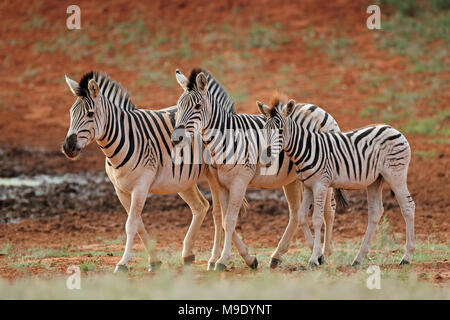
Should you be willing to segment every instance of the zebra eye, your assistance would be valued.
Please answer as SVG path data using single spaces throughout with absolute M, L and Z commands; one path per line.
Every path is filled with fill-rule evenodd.
M 200 110 L 201 108 L 201 104 L 196 104 L 194 108 L 197 110 Z
M 94 112 L 91 111 L 87 113 L 87 115 L 90 119 L 91 118 L 94 116 Z

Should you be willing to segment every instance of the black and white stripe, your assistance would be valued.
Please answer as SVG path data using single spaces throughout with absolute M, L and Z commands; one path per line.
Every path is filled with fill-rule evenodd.
M 225 240 L 222 255 L 214 268 L 222 270 L 231 256 L 231 239 L 235 229 L 238 213 L 248 187 L 263 188 L 276 188 L 283 187 L 289 202 L 290 216 L 289 223 L 277 248 L 272 257 L 272 266 L 278 265 L 282 256 L 287 250 L 296 228 L 300 223 L 309 245 L 312 249 L 313 240 L 309 227 L 305 219 L 297 219 L 297 211 L 302 206 L 299 192 L 302 187 L 295 179 L 294 164 L 282 151 L 275 158 L 271 157 L 271 165 L 267 166 L 268 155 L 263 153 L 265 149 L 265 117 L 258 115 L 236 113 L 231 99 L 227 93 L 207 71 L 200 69 L 194 69 L 188 79 L 177 70 L 176 75 L 177 81 L 184 90 L 177 103 L 178 110 L 175 131 L 185 131 L 189 137 L 199 132 L 212 158 L 212 166 L 217 174 L 218 183 L 222 189 L 222 207 L 226 209 L 224 215 Z M 331 188 L 327 199 L 327 227 L 324 256 L 328 256 L 330 252 L 332 223 L 334 215 L 333 197 Z M 256 259 L 252 259 L 245 262 L 250 266 L 256 266 Z M 316 120 L 325 123 L 323 128 L 327 128 L 328 121 L 321 118 Z M 314 115 L 321 116 L 319 112 Z
M 367 253 L 378 222 L 383 213 L 382 196 L 382 182 L 386 181 L 394 192 L 406 222 L 407 237 L 406 246 L 406 252 L 400 264 L 410 263 L 414 249 L 414 223 L 415 205 L 407 188 L 407 172 L 411 156 L 410 146 L 404 135 L 397 130 L 386 124 L 372 125 L 346 132 L 319 131 L 316 123 L 309 117 L 315 111 L 304 117 L 300 116 L 300 107 L 292 100 L 280 110 L 276 109 L 268 115 L 266 127 L 272 134 L 267 135 L 268 145 L 278 145 L 278 149 L 283 149 L 295 164 L 297 176 L 305 185 L 304 197 L 314 205 L 313 220 L 315 227 L 315 233 L 314 248 L 310 263 L 316 265 L 320 254 L 320 230 L 326 191 L 328 187 L 347 189 L 367 189 L 369 212 L 369 224 L 359 253 L 353 264 L 359 264 Z M 306 212 L 300 212 L 304 216 Z
M 221 85 L 208 71 L 201 69 L 194 69 L 190 76 L 188 89 L 180 98 L 177 104 L 178 110 L 177 127 L 185 130 L 191 134 L 198 132 L 200 127 L 207 128 L 203 133 L 203 139 L 212 156 L 218 164 L 250 164 L 254 165 L 265 163 L 268 159 L 262 159 L 265 144 L 264 135 L 264 127 L 266 120 L 264 116 L 252 114 L 240 114 L 236 113 L 232 98 Z M 204 108 L 204 98 L 197 88 L 195 82 L 196 76 L 201 72 L 207 76 L 207 99 L 210 107 Z M 277 175 L 285 168 L 289 175 L 294 165 L 285 157 L 284 153 L 280 153 L 277 163 L 278 167 L 276 171 Z
M 104 133 L 96 139 L 100 147 L 107 157 L 108 164 L 116 170 L 126 166 L 132 171 L 140 167 L 166 165 L 165 161 L 170 158 L 173 147 L 171 140 L 171 135 L 175 121 L 176 107 L 159 110 L 138 109 L 131 100 L 127 92 L 116 82 L 107 76 L 96 72 L 90 72 L 81 78 L 78 93 L 79 97 L 71 110 L 71 127 L 73 131 L 78 133 L 78 139 L 90 140 L 98 136 L 98 131 Z M 194 152 L 201 151 L 201 146 L 191 144 L 189 152 L 185 153 L 178 165 L 171 161 L 173 177 L 181 178 L 183 173 L 188 173 L 188 178 L 197 178 L 206 168 L 200 161 L 196 162 L 192 160 Z M 100 102 L 94 113 L 94 102 L 88 93 L 87 84 L 90 79 L 94 79 L 98 83 L 100 94 Z M 95 124 L 89 127 L 89 123 Z
M 196 184 L 200 178 L 206 177 L 209 182 L 208 167 L 195 159 L 202 156 L 202 141 L 198 139 L 182 149 L 181 161 L 174 162 L 172 156 L 173 145 L 171 139 L 171 134 L 175 121 L 176 107 L 159 110 L 149 110 L 139 109 L 132 103 L 127 92 L 117 83 L 105 75 L 90 71 L 78 82 L 66 77 L 66 81 L 76 100 L 70 111 L 71 120 L 69 129 L 61 149 L 69 159 L 75 159 L 89 143 L 96 141 L 106 157 L 105 170 L 115 189 L 118 197 L 127 212 L 128 216 L 125 226 L 127 237 L 124 254 L 116 266 L 116 271 L 125 269 L 132 256 L 133 240 L 138 233 L 149 255 L 150 270 L 160 263 L 155 249 L 142 221 L 141 213 L 149 193 L 164 194 L 178 193 L 191 209 L 193 217 L 183 244 L 182 256 L 187 264 L 194 260 L 192 249 L 200 227 L 209 207 L 208 201 L 203 197 Z M 211 260 L 215 261 L 221 237 L 222 227 L 220 216 L 221 210 L 218 200 L 218 188 L 211 184 L 215 230 L 214 245 Z

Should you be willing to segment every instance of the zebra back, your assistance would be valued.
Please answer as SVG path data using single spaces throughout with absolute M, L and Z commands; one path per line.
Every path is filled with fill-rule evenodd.
M 331 132 L 339 132 L 341 131 L 335 119 L 327 112 L 321 108 L 315 105 L 304 103 L 298 103 L 291 117 L 294 121 L 298 122 L 302 125 L 304 124 L 308 126 L 310 130 L 314 131 Z

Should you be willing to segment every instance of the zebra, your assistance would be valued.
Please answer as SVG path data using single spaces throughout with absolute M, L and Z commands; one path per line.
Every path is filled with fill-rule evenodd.
M 275 172 L 270 175 L 264 174 L 265 165 L 260 163 L 265 120 L 262 115 L 240 114 L 236 113 L 232 99 L 219 83 L 208 71 L 196 67 L 188 78 L 177 69 L 175 73 L 178 82 L 184 91 L 177 102 L 178 110 L 174 132 L 183 131 L 186 138 L 201 132 L 202 139 L 210 153 L 214 176 L 221 187 L 220 196 L 221 207 L 224 213 L 223 224 L 225 231 L 225 242 L 220 258 L 216 261 L 215 270 L 224 270 L 228 261 L 231 257 L 231 248 L 232 236 L 237 222 L 238 214 L 248 187 L 265 188 L 283 188 L 289 207 L 289 221 L 285 231 L 276 249 L 271 256 L 270 267 L 275 268 L 280 264 L 282 255 L 287 252 L 291 240 L 299 224 L 301 225 L 309 246 L 313 249 L 313 237 L 305 219 L 299 219 L 298 213 L 302 204 L 301 200 L 302 184 L 297 181 L 292 162 L 281 152 L 275 165 Z M 328 193 L 325 211 L 325 220 L 326 230 L 322 257 L 324 261 L 332 252 L 332 229 L 335 211 L 335 203 L 331 188 Z M 179 143 L 182 137 L 173 135 L 171 140 L 175 143 Z M 227 130 L 236 129 L 236 134 L 227 135 Z M 335 122 L 337 132 L 339 128 Z
M 273 106 L 258 104 L 260 112 L 268 119 L 265 125 L 267 132 L 268 145 L 283 149 L 295 164 L 298 178 L 304 185 L 303 201 L 308 205 L 313 204 L 313 222 L 315 235 L 313 252 L 309 262 L 312 267 L 318 265 L 320 253 L 320 234 L 326 190 L 330 187 L 348 189 L 366 189 L 368 202 L 368 226 L 358 254 L 351 265 L 355 266 L 361 264 L 368 251 L 378 223 L 384 211 L 382 200 L 382 191 L 383 181 L 387 181 L 399 204 L 406 224 L 406 244 L 405 253 L 399 265 L 410 264 L 415 247 L 414 238 L 414 225 L 415 205 L 407 187 L 407 173 L 411 155 L 410 145 L 404 135 L 397 130 L 386 124 L 376 124 L 346 132 L 328 132 L 318 131 L 312 123 L 310 116 L 306 117 L 302 116 L 303 104 L 296 104 L 294 100 L 290 100 L 281 110 Z M 315 114 L 312 109 L 310 115 Z
M 139 109 L 133 104 L 127 91 L 119 84 L 105 74 L 92 71 L 85 74 L 78 83 L 66 76 L 66 83 L 77 99 L 70 110 L 70 126 L 61 149 L 68 159 L 76 160 L 83 148 L 95 140 L 105 156 L 105 170 L 115 189 L 116 194 L 128 215 L 125 228 L 127 237 L 124 254 L 116 266 L 115 272 L 127 270 L 128 263 L 132 256 L 132 243 L 137 232 L 144 244 L 149 257 L 149 271 L 155 270 L 161 263 L 149 235 L 144 226 L 141 215 L 148 193 L 163 194 L 178 193 L 191 209 L 193 217 L 183 243 L 182 257 L 185 264 L 191 264 L 195 258 L 192 249 L 200 227 L 209 207 L 209 203 L 199 190 L 196 184 L 199 179 L 206 177 L 210 185 L 213 205 L 212 213 L 215 225 L 215 234 L 211 260 L 220 252 L 220 241 L 222 237 L 221 212 L 218 199 L 217 187 L 214 180 L 209 178 L 210 174 L 207 166 L 201 163 L 197 164 L 193 162 L 176 164 L 172 161 L 171 154 L 173 147 L 170 137 L 175 121 L 176 106 L 160 110 L 151 110 Z M 193 154 L 202 149 L 201 144 L 193 144 L 189 152 Z

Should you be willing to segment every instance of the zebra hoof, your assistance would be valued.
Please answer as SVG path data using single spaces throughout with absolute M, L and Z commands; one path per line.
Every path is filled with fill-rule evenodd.
M 184 265 L 191 265 L 195 260 L 195 255 L 189 255 L 191 256 L 184 257 L 183 260 Z
M 160 268 L 162 264 L 162 262 L 160 261 L 156 261 L 158 262 L 154 262 L 150 264 L 148 268 L 148 272 L 154 272 Z
M 254 270 L 257 269 L 258 265 L 258 261 L 256 257 L 255 258 L 253 262 L 249 267 Z
M 116 265 L 114 272 L 115 273 L 123 273 L 128 272 L 128 268 L 127 265 Z
M 226 269 L 226 265 L 221 263 L 216 263 L 215 265 L 215 269 L 213 270 L 218 271 L 225 271 Z
M 410 264 L 410 262 L 404 259 L 402 259 L 399 264 L 400 265 L 406 265 Z
M 280 259 L 272 258 L 270 264 L 270 268 L 274 269 L 278 267 L 281 263 L 282 261 Z
M 215 263 L 209 263 L 207 269 L 207 271 L 214 271 L 215 265 Z
M 309 267 L 314 268 L 318 267 L 320 265 L 318 263 L 311 261 L 309 263 Z
M 351 266 L 354 267 L 358 266 L 361 264 L 359 262 L 355 260 L 355 261 L 352 262 Z
M 319 265 L 323 265 L 325 262 L 324 256 L 322 254 L 318 259 Z

